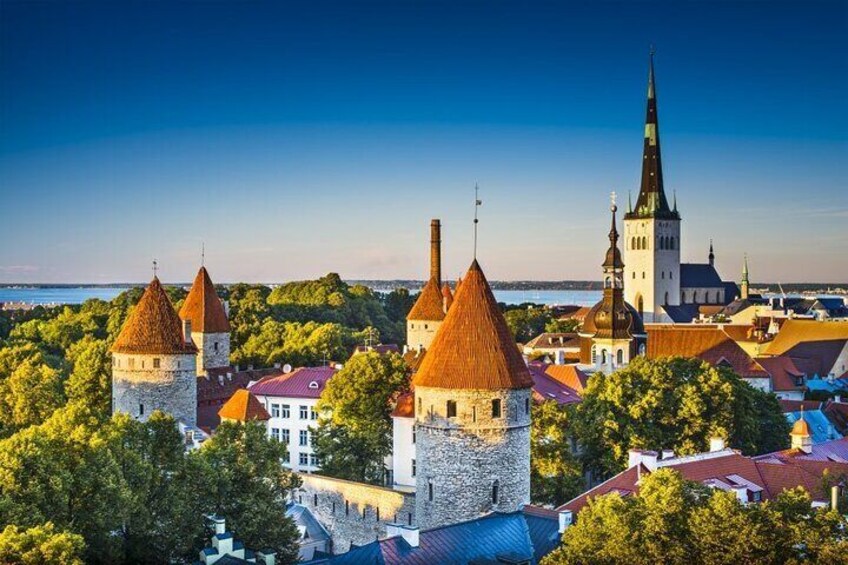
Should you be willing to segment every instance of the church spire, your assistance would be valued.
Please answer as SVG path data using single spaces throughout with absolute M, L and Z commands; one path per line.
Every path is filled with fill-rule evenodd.
M 655 217 L 676 218 L 678 214 L 669 207 L 664 190 L 659 133 L 655 78 L 653 61 L 654 53 L 653 48 L 650 55 L 646 115 L 643 148 L 643 158 L 641 184 L 635 210 L 626 216 L 631 217 Z
M 748 299 L 749 295 L 749 272 L 748 267 L 747 254 L 745 254 L 744 257 L 741 285 L 740 291 L 742 299 Z
M 709 253 L 708 257 L 709 263 L 710 266 L 714 266 L 714 261 L 715 257 L 714 253 L 713 242 L 711 238 L 710 241 Z

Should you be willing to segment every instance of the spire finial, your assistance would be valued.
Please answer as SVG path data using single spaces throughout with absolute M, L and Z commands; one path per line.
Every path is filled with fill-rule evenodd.
M 628 213 L 632 213 L 633 209 L 632 206 L 632 191 L 628 189 Z
M 473 257 L 476 261 L 478 222 L 479 224 L 478 215 L 478 208 L 482 205 L 482 201 L 479 198 L 479 187 L 477 182 L 475 182 L 475 199 L 474 218 L 473 222 L 474 228 L 473 251 Z
M 709 253 L 708 257 L 709 263 L 712 267 L 714 264 L 714 258 L 715 258 L 714 254 L 713 241 L 710 237 Z
M 152 262 L 152 266 L 153 274 L 154 278 L 157 278 L 158 274 L 158 263 L 156 259 L 154 258 Z
M 674 189 L 673 194 L 673 211 L 676 212 L 677 212 L 677 204 L 676 189 Z
M 201 266 L 204 267 L 205 267 L 205 242 L 202 242 L 201 259 Z

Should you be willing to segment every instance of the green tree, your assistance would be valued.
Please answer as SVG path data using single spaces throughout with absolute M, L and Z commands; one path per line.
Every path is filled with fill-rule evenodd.
M 4 381 L 0 382 L 0 428 L 6 436 L 10 432 L 43 422 L 54 412 L 65 403 L 63 387 L 63 376 L 61 371 L 47 363 L 40 354 L 24 359 Z
M 83 565 L 84 540 L 80 535 L 64 531 L 57 531 L 53 524 L 51 522 L 26 529 L 22 529 L 15 525 L 7 525 L 0 535 L 0 563 L 9 564 L 15 563 L 25 565 Z
M 292 489 L 299 486 L 299 479 L 281 465 L 286 449 L 283 444 L 268 438 L 264 425 L 254 422 L 243 423 L 224 422 L 216 430 L 215 435 L 190 457 L 197 458 L 199 465 L 205 466 L 212 479 L 206 495 L 216 513 L 226 518 L 229 529 L 250 548 L 270 547 L 276 549 L 278 562 L 285 564 L 296 562 L 299 548 L 299 533 L 292 520 L 284 516 L 287 497 Z
M 559 506 L 583 492 L 584 483 L 582 475 L 582 466 L 573 453 L 573 440 L 572 411 L 569 406 L 561 406 L 552 399 L 538 404 L 534 404 L 532 410 L 531 445 L 531 499 L 534 504 Z
M 546 308 L 533 305 L 522 304 L 522 305 L 507 310 L 504 314 L 507 324 L 517 342 L 526 342 L 544 331 L 546 326 L 551 319 L 551 314 Z
M 602 475 L 614 474 L 625 466 L 629 449 L 671 449 L 680 454 L 692 454 L 706 449 L 712 436 L 725 437 L 731 446 L 741 449 L 745 454 L 753 454 L 784 447 L 788 441 L 789 427 L 775 400 L 768 395 L 750 386 L 728 369 L 714 367 L 697 359 L 663 358 L 654 360 L 638 357 L 626 367 L 608 375 L 599 372 L 591 378 L 578 411 L 577 434 L 583 449 L 582 457 L 587 468 Z
M 86 338 L 73 345 L 68 352 L 68 359 L 73 366 L 71 373 L 65 384 L 65 391 L 69 401 L 86 405 L 99 420 L 103 422 L 107 421 L 111 414 L 111 357 L 108 344 L 105 340 L 99 340 L 92 338 Z
M 561 320 L 556 318 L 552 318 L 545 324 L 545 332 L 554 333 L 567 333 L 576 332 L 580 324 L 575 318 Z
M 398 354 L 382 355 L 372 352 L 353 357 L 329 382 L 318 403 L 318 409 L 321 414 L 318 427 L 314 432 L 315 440 L 315 450 L 322 464 L 322 472 L 337 477 L 380 484 L 383 479 L 384 471 L 383 460 L 391 451 L 392 422 L 391 418 L 392 402 L 402 391 L 409 390 L 409 377 L 406 365 Z

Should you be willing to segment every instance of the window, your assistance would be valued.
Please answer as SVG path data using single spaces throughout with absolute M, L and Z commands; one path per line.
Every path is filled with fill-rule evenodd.
M 661 274 L 661 278 L 664 279 L 665 279 L 665 271 L 662 271 Z
M 318 415 L 317 411 L 315 411 L 314 407 L 310 407 L 310 419 L 312 420 L 316 420 L 318 419 Z
M 271 436 L 273 440 L 279 441 L 280 439 L 280 429 L 276 428 L 271 428 Z
M 317 494 L 313 494 L 313 506 L 317 506 L 318 504 L 318 496 Z
M 308 418 L 308 407 L 303 405 L 302 404 L 299 408 L 299 419 L 304 420 Z
M 416 443 L 417 435 L 415 428 L 413 426 L 412 433 L 412 443 L 414 444 Z
M 376 520 L 379 521 L 380 521 L 380 510 L 378 506 L 375 510 L 376 516 Z
M 278 404 L 271 404 L 271 416 L 274 417 L 279 417 L 280 415 L 280 405 Z
M 624 361 L 623 351 L 624 350 L 620 349 L 617 352 L 616 357 L 616 361 L 618 365 L 622 365 Z
M 762 493 L 758 491 L 752 493 L 752 501 L 755 502 L 761 502 L 762 498 Z
M 446 414 L 447 418 L 455 418 L 457 414 L 457 408 L 456 401 L 448 400 L 446 404 Z
M 472 422 L 476 422 L 477 420 L 477 408 L 478 407 L 474 406 L 472 408 Z
M 644 343 L 643 343 L 639 345 L 639 355 L 644 356 L 646 353 L 646 347 Z
M 501 399 L 492 399 L 492 418 L 501 418 Z
M 592 364 L 596 364 L 597 362 L 597 347 L 593 345 L 591 351 L 591 360 Z
M 132 369 L 134 368 L 135 360 L 135 359 L 131 357 L 127 359 L 128 363 L 128 368 Z
M 607 363 L 607 351 L 606 349 L 602 349 L 601 352 L 601 363 L 604 365 L 608 364 Z
M 290 441 L 290 433 L 289 429 L 281 429 L 281 441 L 287 445 Z
M 632 274 L 632 279 L 635 279 L 636 278 L 636 274 L 635 270 Z
M 669 294 L 670 293 L 666 292 L 664 298 L 664 304 L 667 305 L 668 305 L 669 299 Z
M 306 446 L 308 443 L 308 431 L 304 430 L 300 430 L 299 433 L 299 445 L 302 446 Z
M 310 454 L 309 457 L 310 465 L 314 467 L 318 467 L 319 465 L 319 460 L 316 454 Z
M 287 419 L 290 417 L 290 405 L 286 404 L 283 404 L 281 408 L 281 417 Z
M 525 399 L 525 414 L 529 414 L 530 412 L 530 401 L 529 397 Z
M 362 519 L 364 520 L 366 517 L 366 513 L 367 507 L 364 506 L 362 510 Z
M 408 525 L 412 526 L 412 514 L 410 511 L 407 516 L 408 520 L 407 518 Z
M 349 501 L 345 500 L 345 515 L 348 516 L 349 514 Z
M 215 352 L 218 352 L 219 350 L 219 344 L 218 342 L 214 342 L 213 344 L 213 348 Z
M 336 504 L 337 503 L 333 502 L 331 504 L 332 513 L 335 514 L 336 510 Z
M 144 406 L 141 402 L 139 405 L 139 416 L 145 415 L 144 414 Z
M 428 499 L 431 503 L 434 499 L 434 486 L 432 480 L 428 480 Z
M 160 368 L 160 358 L 154 358 L 153 361 L 153 368 L 156 369 Z
M 642 279 L 645 279 L 646 277 L 646 275 L 644 271 L 642 273 Z
M 308 464 L 308 455 L 305 453 L 300 453 L 299 456 L 299 464 L 302 466 L 307 466 Z
M 499 484 L 498 480 L 495 480 L 492 485 L 492 504 L 498 504 L 499 494 Z
M 287 449 L 283 457 L 283 463 L 286 464 L 290 464 L 290 454 Z
M 411 476 L 414 477 L 416 476 L 417 468 L 416 463 L 416 459 L 413 458 L 411 461 Z

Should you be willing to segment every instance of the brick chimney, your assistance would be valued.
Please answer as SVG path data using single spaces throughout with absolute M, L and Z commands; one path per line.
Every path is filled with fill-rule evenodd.
M 435 278 L 441 288 L 441 244 L 440 219 L 431 219 L 431 270 L 430 274 L 431 278 Z

